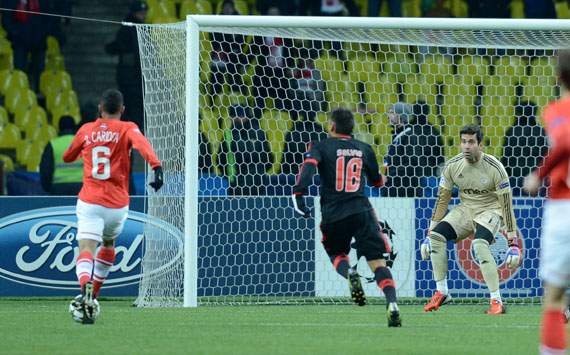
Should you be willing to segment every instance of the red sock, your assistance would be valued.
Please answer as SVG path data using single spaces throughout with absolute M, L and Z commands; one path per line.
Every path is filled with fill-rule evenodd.
M 81 289 L 89 281 L 91 280 L 93 268 L 93 257 L 90 251 L 85 251 L 80 253 L 77 259 L 76 264 L 76 273 Z
M 541 333 L 541 353 L 548 354 L 565 354 L 566 344 L 567 344 L 566 325 L 564 321 L 564 316 L 562 311 L 557 309 L 546 309 L 543 313 Z
M 100 289 L 106 279 L 113 264 L 115 260 L 115 248 L 101 247 L 95 259 L 94 272 L 93 279 L 94 293 L 94 297 L 98 296 Z

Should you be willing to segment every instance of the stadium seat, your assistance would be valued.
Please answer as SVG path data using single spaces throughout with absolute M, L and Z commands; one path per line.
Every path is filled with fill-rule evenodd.
M 16 125 L 9 123 L 0 126 L 0 148 L 13 148 L 17 149 L 20 143 L 21 139 L 21 135 L 20 131 Z
M 0 126 L 2 126 L 8 123 L 9 123 L 9 119 L 8 114 L 5 108 L 1 106 L 0 107 Z
M 380 64 L 376 62 L 374 57 L 366 54 L 367 53 L 358 52 L 354 58 L 347 63 L 348 79 L 353 82 L 359 82 L 378 81 L 380 72 Z
M 249 14 L 249 10 L 247 2 L 243 0 L 234 0 L 235 7 L 237 11 L 240 15 L 247 15 Z M 217 14 L 221 14 L 223 1 L 219 1 L 216 6 L 216 12 Z
M 221 118 L 210 109 L 206 108 L 202 108 L 200 111 L 201 118 L 200 123 L 200 130 L 205 137 L 208 141 L 212 150 L 212 163 L 217 162 L 217 152 L 221 143 L 223 139 L 223 129 L 225 128 L 218 126 L 221 122 L 223 126 L 225 121 L 229 121 L 228 117 L 224 118 Z M 218 170 L 218 166 L 215 164 L 214 168 L 216 173 L 219 174 L 222 172 Z
M 489 63 L 487 59 L 481 56 L 477 55 L 463 55 L 460 60 L 457 67 L 457 73 L 461 76 L 473 82 L 473 84 L 479 84 L 483 82 L 485 78 L 489 76 L 490 70 Z
M 389 124 L 387 114 L 375 113 L 377 114 L 371 114 L 366 117 L 366 121 L 370 122 L 369 131 L 374 135 L 376 144 L 372 146 L 379 161 L 379 163 L 382 167 L 385 155 L 387 154 L 388 148 L 392 141 L 392 130 Z
M 512 125 L 515 115 L 515 98 L 512 96 L 500 96 L 484 95 L 481 110 L 481 117 L 483 132 L 486 138 L 484 140 L 487 146 L 486 151 L 500 159 L 502 152 L 503 141 L 506 130 Z
M 431 54 L 426 56 L 424 62 L 420 66 L 420 71 L 426 83 L 430 85 L 444 83 L 442 82 L 446 81 L 445 77 L 449 77 L 453 75 L 453 70 L 452 61 L 451 57 L 439 54 Z
M 343 76 L 344 70 L 344 63 L 343 61 L 332 56 L 322 55 L 314 61 L 315 66 L 321 73 L 323 80 L 327 81 L 340 81 Z
M 164 19 L 174 19 L 176 22 L 176 3 L 172 0 L 151 0 L 147 1 L 148 7 L 148 11 L 146 17 L 146 21 L 152 23 L 163 23 Z
M 79 108 L 74 106 L 70 107 L 71 106 L 58 106 L 51 112 L 52 122 L 51 122 L 53 126 L 58 128 L 61 117 L 65 116 L 69 116 L 73 117 L 75 124 L 78 125 L 81 121 L 81 117 Z
M 569 5 L 567 1 L 555 1 L 555 5 L 557 17 L 559 19 L 570 19 L 570 12 Z
M 343 75 L 340 80 L 332 80 L 326 81 L 326 90 L 325 95 L 327 100 L 332 108 L 340 107 L 341 106 L 349 108 L 354 109 L 361 103 L 361 100 L 357 88 L 356 83 L 349 81 L 347 77 Z
M 524 85 L 527 81 L 527 62 L 522 58 L 518 56 L 502 56 L 495 61 L 494 76 L 497 77 L 506 77 L 510 79 L 503 79 L 502 82 L 504 85 L 513 86 L 513 87 L 519 84 L 523 84 Z
M 29 88 L 29 83 L 28 78 L 26 73 L 20 70 L 3 70 L 0 74 L 0 94 L 6 97 L 8 90 L 12 91 L 20 89 L 25 89 Z
M 64 90 L 60 91 L 49 92 L 49 94 L 46 98 L 46 107 L 49 112 L 53 112 L 57 109 L 61 109 L 65 107 L 70 111 L 79 110 L 79 105 L 76 92 L 72 90 Z
M 405 17 L 422 17 L 421 5 L 422 1 L 423 0 L 409 0 L 407 1 L 403 1 L 402 4 L 402 16 Z M 363 16 L 368 16 L 366 10 L 366 12 Z M 364 1 L 364 4 L 367 4 L 367 1 Z
M 524 5 L 524 1 L 522 0 L 511 0 L 510 6 L 511 18 L 525 18 Z
M 4 154 L 0 154 L 0 160 L 3 164 L 3 168 L 4 172 L 13 172 L 14 170 L 14 164 L 13 160 L 9 156 Z
M 45 147 L 46 142 L 40 141 L 33 141 L 26 145 L 23 149 L 21 156 L 22 161 L 20 162 L 26 167 L 26 171 L 33 172 L 38 172 L 42 154 Z
M 40 78 L 40 91 L 46 98 L 49 94 L 49 91 L 59 91 L 68 90 L 72 89 L 72 83 L 70 75 L 66 71 L 60 70 L 46 70 L 41 73 Z
M 64 57 L 60 54 L 47 54 L 46 57 L 45 62 L 45 66 L 44 70 L 52 70 L 56 71 L 61 70 L 65 70 L 65 66 Z
M 213 14 L 213 10 L 211 1 L 205 0 L 196 0 L 198 1 L 190 0 L 185 0 L 181 3 L 180 10 L 180 19 L 183 20 L 185 19 L 186 15 L 193 14 Z
M 7 51 L 9 50 L 0 49 L 0 71 L 7 70 L 12 70 L 14 69 L 13 58 L 13 54 L 11 50 Z
M 417 64 L 408 56 L 407 52 L 392 52 L 388 54 L 386 61 L 383 66 L 382 71 L 386 76 L 394 78 L 389 78 L 389 80 L 401 83 L 405 83 L 406 78 L 409 74 L 418 73 Z
M 556 65 L 556 57 L 542 57 L 531 61 L 530 76 L 526 85 L 523 89 L 523 96 L 537 104 L 541 108 L 547 105 L 551 101 L 558 97 L 560 88 L 557 82 Z
M 382 76 L 379 82 L 365 82 L 365 101 L 367 104 L 367 108 L 375 111 L 379 114 L 382 115 L 386 113 L 392 105 L 398 102 L 397 88 L 395 83 L 387 81 L 385 76 Z
M 404 101 L 410 104 L 414 104 L 421 100 L 431 106 L 435 105 L 437 97 L 438 91 L 436 85 L 431 85 L 425 82 L 423 76 L 417 75 L 408 75 L 407 81 L 403 84 L 402 88 L 404 96 Z M 434 110 L 430 110 L 430 112 L 435 112 Z
M 19 88 L 12 90 L 10 88 L 6 94 L 5 101 L 5 107 L 9 113 L 14 114 L 17 109 L 21 107 L 28 107 L 30 108 L 37 105 L 37 99 L 35 93 L 31 90 L 27 88 Z
M 36 107 L 28 111 L 28 116 L 26 124 L 23 128 L 26 140 L 34 140 L 45 135 L 46 133 L 45 131 L 48 124 L 45 110 L 40 107 Z
M 291 129 L 293 123 L 288 113 L 275 110 L 269 110 L 264 113 L 260 119 L 260 126 L 265 132 L 271 148 L 274 158 L 274 163 L 270 172 L 277 175 L 280 171 L 280 166 L 285 140 L 286 133 Z
M 466 0 L 448 0 L 449 4 L 450 2 L 449 7 L 453 16 L 453 17 L 460 18 L 465 18 L 469 16 L 469 8 L 468 4 Z
M 47 37 L 46 44 L 47 42 L 47 47 L 46 54 L 48 55 L 52 54 L 53 55 L 61 55 L 61 52 L 59 42 L 55 37 L 51 35 Z

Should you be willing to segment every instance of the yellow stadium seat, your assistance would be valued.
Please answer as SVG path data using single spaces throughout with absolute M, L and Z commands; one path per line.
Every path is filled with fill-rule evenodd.
M 4 50 L 0 50 L 0 70 L 12 70 L 14 69 L 13 58 L 13 54 L 11 50 L 10 51 Z
M 35 140 L 39 137 L 44 136 L 48 125 L 46 114 L 44 110 L 39 106 L 38 109 L 30 110 L 29 117 L 26 126 L 22 129 L 25 134 L 26 140 Z
M 56 71 L 61 70 L 65 70 L 65 66 L 64 57 L 60 54 L 48 54 L 46 55 L 45 64 L 45 70 L 54 70 Z
M 380 82 L 369 82 L 365 83 L 365 96 L 368 109 L 375 110 L 378 114 L 382 115 L 386 113 L 392 105 L 398 102 L 398 98 L 396 86 L 395 84 L 386 80 L 386 77 L 381 77 Z
M 25 161 L 26 171 L 31 172 L 38 172 L 42 154 L 46 144 L 47 144 L 47 141 L 34 141 L 30 146 L 27 157 Z
M 265 132 L 270 145 L 270 147 L 274 157 L 274 163 L 270 173 L 276 174 L 280 172 L 280 165 L 285 141 L 285 137 L 287 133 L 291 128 L 293 124 L 289 115 L 285 112 L 273 110 L 269 110 L 264 113 L 260 119 L 260 126 Z
M 9 123 L 8 113 L 4 107 L 0 106 L 0 126 L 2 126 L 8 123 Z
M 68 90 L 72 89 L 72 83 L 70 75 L 66 71 L 60 70 L 47 70 L 42 72 L 40 76 L 40 91 L 44 96 L 48 97 L 48 91 L 53 90 L 59 91 Z
M 503 84 L 511 86 L 515 86 L 520 83 L 524 85 L 527 80 L 527 62 L 520 57 L 516 56 L 503 56 L 498 59 L 495 64 L 495 71 L 494 76 L 501 77 L 507 77 L 510 79 L 503 79 Z
M 61 91 L 48 92 L 50 93 L 46 98 L 46 107 L 49 112 L 55 112 L 56 108 L 61 109 L 66 108 L 64 109 L 72 111 L 79 108 L 79 104 L 76 92 L 72 90 L 65 90 Z
M 361 103 L 361 100 L 357 90 L 356 83 L 349 81 L 347 77 L 343 76 L 341 80 L 337 81 L 329 80 L 331 81 L 326 81 L 326 90 L 325 95 L 329 104 L 331 108 L 342 107 L 354 109 Z
M 516 94 L 516 88 L 517 82 L 515 77 L 511 76 L 493 76 L 486 79 L 483 84 L 483 97 L 503 97 L 514 98 Z
M 555 1 L 555 6 L 558 20 L 559 19 L 569 19 L 570 17 L 570 12 L 569 5 L 567 1 Z
M 211 1 L 205 0 L 196 0 L 198 1 L 190 0 L 185 0 L 181 3 L 180 10 L 180 20 L 184 20 L 187 15 L 192 14 L 213 14 L 213 10 Z
M 407 1 L 403 1 L 402 4 L 402 16 L 405 17 L 420 17 L 422 16 L 421 7 L 421 0 L 409 0 Z M 363 16 L 367 16 L 367 11 L 366 14 L 362 15 Z M 367 4 L 367 1 L 364 1 L 365 4 Z
M 525 18 L 524 8 L 524 4 L 523 0 L 511 0 L 510 6 L 511 18 Z
M 453 75 L 453 70 L 451 57 L 438 54 L 434 54 L 432 55 L 427 55 L 424 61 L 420 66 L 420 71 L 426 83 L 433 84 L 443 83 L 445 81 L 444 77 L 449 77 Z
M 360 82 L 377 81 L 379 78 L 380 68 L 380 64 L 375 61 L 374 57 L 370 56 L 365 53 L 358 53 L 352 60 L 348 61 L 347 70 L 348 68 L 348 77 L 350 81 L 356 82 Z
M 56 37 L 49 35 L 51 36 L 48 36 L 46 41 L 47 43 L 47 47 L 46 54 L 48 55 L 50 54 L 61 55 L 60 47 L 59 42 Z
M 372 147 L 376 155 L 381 167 L 383 164 L 383 162 L 388 150 L 388 146 L 392 143 L 392 130 L 390 126 L 388 121 L 388 117 L 384 114 L 376 113 L 367 116 L 367 121 L 370 122 L 369 130 L 375 137 L 375 143 Z
M 15 90 L 9 90 L 6 95 L 5 100 L 5 107 L 9 113 L 14 114 L 17 109 L 21 107 L 28 107 L 30 108 L 37 105 L 37 99 L 35 94 L 32 90 L 25 88 L 19 88 Z
M 467 1 L 463 0 L 448 0 L 449 3 L 449 7 L 453 16 L 459 18 L 464 18 L 468 17 L 469 7 Z
M 171 0 L 152 0 L 147 2 L 148 6 L 148 11 L 146 17 L 146 21 L 152 23 L 162 23 L 160 19 L 167 18 L 176 18 L 176 4 Z
M 9 123 L 0 126 L 0 148 L 16 148 L 19 146 L 21 139 L 21 135 L 20 131 L 16 125 Z
M 218 124 L 222 123 L 222 126 L 229 125 L 224 123 L 230 120 L 227 117 L 223 118 L 216 114 L 210 109 L 202 108 L 200 111 L 201 120 L 200 121 L 200 129 L 202 133 L 210 144 L 212 151 L 212 161 L 217 163 L 217 153 L 220 145 L 223 139 L 223 128 Z M 216 164 L 214 166 L 217 175 L 221 173 L 221 172 Z
M 404 101 L 408 103 L 413 104 L 417 103 L 418 101 L 422 101 L 430 105 L 435 105 L 438 91 L 436 86 L 425 82 L 424 77 L 417 75 L 409 75 L 408 78 L 402 87 L 404 96 Z
M 13 160 L 9 156 L 2 154 L 0 154 L 0 160 L 3 164 L 3 168 L 4 172 L 13 172 L 14 170 L 14 164 Z
M 481 109 L 481 116 L 483 132 L 486 137 L 484 140 L 487 146 L 486 151 L 489 153 L 494 155 L 499 159 L 502 155 L 502 149 L 505 131 L 513 124 L 515 113 L 515 98 L 512 96 L 506 96 L 484 96 Z
M 464 55 L 458 64 L 457 69 L 457 73 L 461 76 L 465 77 L 469 80 L 473 81 L 474 84 L 479 84 L 483 82 L 488 75 L 489 77 L 490 69 L 488 60 L 481 56 L 475 55 Z
M 26 73 L 20 70 L 5 70 L 0 73 L 0 94 L 5 96 L 9 90 L 25 89 L 29 88 L 29 83 L 28 78 Z
M 343 75 L 344 69 L 344 62 L 332 56 L 323 55 L 314 61 L 315 67 L 321 72 L 322 78 L 326 81 L 339 81 Z
M 402 83 L 405 83 L 406 78 L 409 74 L 413 74 L 418 72 L 417 68 L 417 64 L 408 56 L 406 52 L 396 52 L 388 54 L 386 61 L 383 65 L 382 72 L 387 76 L 393 76 L 395 81 Z

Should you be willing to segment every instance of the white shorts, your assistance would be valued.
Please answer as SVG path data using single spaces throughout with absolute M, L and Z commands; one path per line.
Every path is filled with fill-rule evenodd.
M 567 218 L 570 213 L 570 200 L 550 200 L 545 203 L 543 214 L 543 228 L 541 240 L 540 267 L 540 276 L 542 280 L 554 286 L 565 288 L 570 286 L 570 220 Z
M 78 199 L 76 208 L 76 212 L 78 221 L 76 240 L 88 239 L 100 242 L 104 240 L 110 240 L 114 239 L 122 232 L 124 224 L 128 214 L 128 206 L 121 208 L 110 208 L 94 204 L 84 202 Z

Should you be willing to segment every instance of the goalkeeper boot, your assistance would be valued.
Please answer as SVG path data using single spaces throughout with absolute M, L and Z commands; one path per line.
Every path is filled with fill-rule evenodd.
M 366 305 L 366 297 L 360 280 L 360 276 L 354 268 L 350 268 L 347 277 L 351 294 L 351 299 L 352 297 L 353 302 L 359 306 L 363 306 Z
M 83 293 L 82 306 L 83 313 L 82 324 L 93 324 L 95 319 L 94 312 L 95 304 L 93 294 L 93 285 L 91 281 L 90 281 L 85 284 L 83 289 Z
M 435 311 L 439 309 L 443 304 L 449 303 L 451 299 L 451 298 L 450 294 L 446 295 L 439 291 L 436 291 L 433 295 L 429 302 L 424 306 L 424 311 L 427 312 Z
M 401 327 L 401 319 L 399 309 L 396 303 L 393 302 L 388 304 L 387 309 L 387 313 L 388 327 Z
M 506 310 L 505 306 L 501 302 L 496 299 L 492 299 L 491 298 L 489 310 L 485 311 L 486 314 L 495 315 L 505 314 Z

